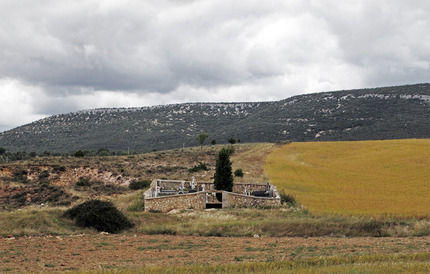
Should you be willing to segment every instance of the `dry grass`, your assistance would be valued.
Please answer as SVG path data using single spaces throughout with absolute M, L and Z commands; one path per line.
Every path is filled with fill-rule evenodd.
M 32 235 L 57 235 L 72 234 L 81 229 L 75 227 L 71 220 L 63 219 L 61 216 L 66 208 L 42 208 L 35 206 L 32 207 L 28 207 L 24 209 L 11 212 L 0 212 L 0 235 L 6 236 L 11 235 L 17 236 Z
M 363 256 L 341 257 L 328 257 L 287 261 L 281 261 L 218 265 L 204 265 L 198 264 L 189 266 L 171 267 L 167 268 L 163 267 L 148 267 L 133 269 L 123 269 L 120 273 L 132 273 L 136 272 L 153 273 L 406 273 L 428 273 L 430 270 L 430 255 L 427 253 L 398 255 L 375 255 Z M 97 273 L 106 273 L 101 271 Z
M 268 143 L 263 143 L 261 144 L 249 144 L 238 146 L 236 148 L 236 153 L 232 155 L 231 159 L 233 172 L 237 169 L 241 168 L 244 172 L 244 177 L 240 178 L 236 177 L 235 181 L 239 182 L 243 182 L 262 183 L 267 181 L 264 171 L 263 166 L 264 161 L 269 154 L 273 151 L 275 147 L 274 144 Z
M 426 236 L 430 235 L 430 222 L 425 220 L 407 220 L 383 218 L 375 219 L 368 217 L 324 216 L 314 216 L 298 208 L 249 209 L 244 208 L 230 209 L 201 211 L 185 210 L 171 214 L 136 212 L 130 212 L 126 213 L 136 225 L 130 233 L 160 234 L 204 236 L 236 236 L 240 237 L 256 235 L 274 237 L 281 237 L 285 236 L 298 237 L 332 236 L 339 237 L 377 237 L 386 236 L 399 237 Z
M 150 180 L 164 178 L 168 179 L 191 180 L 191 176 L 195 176 L 197 181 L 212 181 L 215 169 L 215 163 L 219 150 L 225 146 L 216 144 L 215 146 L 205 146 L 201 148 L 189 148 L 169 150 L 136 155 L 122 156 L 90 157 L 77 158 L 75 157 L 44 157 L 23 161 L 4 164 L 0 169 L 0 184 L 3 178 L 12 176 L 12 171 L 17 168 L 28 170 L 32 168 L 38 168 L 39 172 L 36 172 L 34 176 L 29 175 L 29 179 L 33 179 L 43 170 L 52 171 L 55 166 L 60 166 L 65 168 L 65 172 L 59 172 L 55 179 L 50 180 L 55 184 L 67 187 L 74 184 L 79 178 L 83 176 L 91 178 L 93 180 L 99 180 L 109 183 L 118 183 L 126 186 L 131 180 L 138 179 L 146 179 Z M 245 173 L 245 178 L 236 178 L 239 180 L 264 181 L 264 174 L 262 166 L 265 158 L 273 148 L 273 144 L 261 143 L 254 144 L 238 144 L 234 145 L 235 152 L 231 158 L 233 162 L 233 171 L 237 168 L 242 168 Z M 209 170 L 190 173 L 189 169 L 202 162 L 208 166 Z
M 314 213 L 354 215 L 368 215 L 375 216 L 392 215 L 406 217 L 427 218 L 430 205 L 430 168 L 430 140 L 390 140 L 388 141 L 341 142 L 321 142 L 293 143 L 282 147 L 270 154 L 265 163 L 265 170 L 273 183 L 280 189 L 284 189 L 295 196 L 297 200 Z

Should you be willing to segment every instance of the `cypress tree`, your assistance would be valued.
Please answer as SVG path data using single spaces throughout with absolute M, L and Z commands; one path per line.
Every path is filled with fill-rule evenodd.
M 216 170 L 214 178 L 214 185 L 216 190 L 222 190 L 229 191 L 231 192 L 233 188 L 233 181 L 232 168 L 231 166 L 232 164 L 230 160 L 230 151 L 224 148 L 220 150 L 216 163 Z

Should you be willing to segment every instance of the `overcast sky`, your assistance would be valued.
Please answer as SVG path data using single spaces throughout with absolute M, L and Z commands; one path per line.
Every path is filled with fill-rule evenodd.
M 101 107 L 127 107 L 189 102 L 263 101 L 283 99 L 294 95 L 312 92 L 430 82 L 430 1 L 366 0 L 362 1 L 292 0 L 241 1 L 207 0 L 198 1 L 186 0 L 119 1 L 85 0 L 1 0 L 0 5 L 0 132 L 54 114 Z

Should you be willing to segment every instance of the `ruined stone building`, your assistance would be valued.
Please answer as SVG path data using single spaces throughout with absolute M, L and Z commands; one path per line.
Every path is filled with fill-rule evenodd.
M 250 183 L 235 183 L 232 192 L 214 190 L 214 183 L 204 182 L 196 182 L 193 177 L 192 181 L 168 180 L 154 180 L 148 190 L 144 194 L 145 211 L 151 211 L 168 212 L 175 209 L 198 209 L 217 208 L 240 207 L 256 207 L 275 206 L 281 204 L 280 197 L 278 192 L 276 186 L 268 183 L 264 184 Z

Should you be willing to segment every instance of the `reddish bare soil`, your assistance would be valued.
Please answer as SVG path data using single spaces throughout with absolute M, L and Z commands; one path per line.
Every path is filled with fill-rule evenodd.
M 154 235 L 102 235 L 63 236 L 4 238 L 0 239 L 0 272 L 36 272 L 78 270 L 82 271 L 124 268 L 133 268 L 147 266 L 177 266 L 191 264 L 225 264 L 287 260 L 325 256 L 340 256 L 378 254 L 417 253 L 430 252 L 430 237 L 412 238 L 331 238 L 327 237 L 309 238 L 245 238 L 176 236 Z

